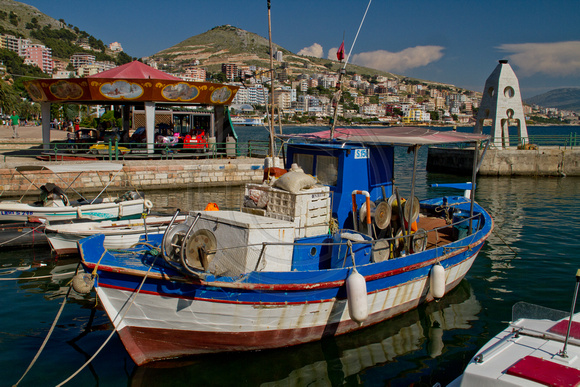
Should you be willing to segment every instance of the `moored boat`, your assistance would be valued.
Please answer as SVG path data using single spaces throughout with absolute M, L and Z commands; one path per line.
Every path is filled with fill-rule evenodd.
M 139 192 L 128 192 L 122 196 L 112 199 L 99 197 L 109 185 L 105 186 L 98 196 L 89 200 L 82 195 L 78 200 L 69 200 L 67 192 L 81 175 L 88 172 L 109 172 L 118 174 L 123 168 L 122 164 L 110 163 L 85 163 L 87 164 L 33 165 L 16 167 L 16 171 L 27 179 L 25 172 L 34 172 L 49 171 L 56 175 L 67 173 L 76 173 L 77 175 L 71 183 L 63 189 L 51 182 L 37 187 L 40 191 L 40 199 L 32 203 L 24 203 L 13 200 L 0 200 L 0 223 L 15 221 L 19 222 L 26 221 L 32 218 L 41 218 L 49 221 L 77 219 L 86 219 L 99 220 L 141 216 L 145 209 L 146 201 Z M 31 180 L 30 184 L 36 186 L 35 182 Z
M 38 200 L 28 203 L 17 200 L 0 200 L 0 227 L 3 231 L 0 237 L 0 244 L 4 247 L 20 247 L 35 244 L 47 244 L 46 238 L 42 234 L 46 221 L 51 222 L 78 220 L 77 221 L 138 218 L 152 207 L 152 203 L 144 198 L 142 193 L 135 191 L 127 191 L 123 195 L 112 197 L 101 197 L 117 174 L 123 169 L 122 163 L 100 163 L 28 165 L 15 167 L 15 170 L 28 181 L 31 187 L 36 187 L 40 192 Z M 73 188 L 73 184 L 83 175 L 90 172 L 101 172 L 114 174 L 96 197 L 88 198 Z M 52 182 L 41 184 L 33 179 L 28 179 L 31 175 L 46 181 L 46 175 L 57 179 L 68 185 L 62 188 Z M 70 191 L 79 197 L 75 200 L 69 199 Z M 63 178 L 65 174 L 74 176 Z M 47 175 L 46 171 L 53 174 Z
M 146 243 L 125 251 L 108 251 L 103 247 L 104 235 L 98 235 L 80 240 L 79 247 L 83 265 L 88 272 L 95 272 L 97 294 L 131 357 L 139 365 L 156 360 L 195 354 L 287 347 L 353 331 L 382 321 L 415 308 L 421 303 L 441 298 L 464 278 L 493 227 L 493 219 L 471 198 L 451 196 L 420 201 L 414 197 L 414 183 L 411 189 L 412 200 L 403 201 L 394 182 L 394 144 L 409 147 L 416 153 L 420 145 L 455 142 L 480 142 L 485 136 L 434 131 L 423 128 L 381 128 L 379 133 L 372 129 L 340 130 L 328 141 L 328 132 L 311 135 L 287 146 L 287 170 L 272 185 L 247 184 L 242 211 L 193 211 L 182 225 L 171 225 L 163 235 L 152 235 Z
M 78 254 L 77 242 L 81 239 L 96 234 L 105 234 L 104 247 L 108 249 L 124 249 L 129 248 L 138 242 L 142 236 L 146 236 L 163 233 L 167 228 L 172 218 L 171 216 L 148 216 L 144 218 L 138 219 L 121 220 L 94 222 L 79 222 L 65 223 L 45 226 L 45 233 L 51 247 L 54 252 L 59 255 Z M 178 224 L 186 220 L 184 215 L 175 220 Z
M 505 329 L 496 335 L 480 349 L 470 361 L 462 375 L 452 382 L 449 386 L 533 386 L 576 386 L 580 384 L 580 313 L 573 313 L 576 300 L 574 296 L 572 312 L 566 312 L 524 302 L 515 303 L 512 310 L 512 320 Z M 580 270 L 577 274 L 577 285 L 580 280 Z

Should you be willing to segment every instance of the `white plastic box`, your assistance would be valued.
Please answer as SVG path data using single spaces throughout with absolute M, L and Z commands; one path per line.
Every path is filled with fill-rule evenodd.
M 312 188 L 302 190 L 298 193 L 293 193 L 268 186 L 253 184 L 246 184 L 246 196 L 255 195 L 256 191 L 260 191 L 268 196 L 266 201 L 262 196 L 260 201 L 262 205 L 266 203 L 264 208 L 244 208 L 244 211 L 255 213 L 262 213 L 269 217 L 293 222 L 295 226 L 295 237 L 297 238 L 314 236 L 327 234 L 328 232 L 331 215 L 331 209 L 330 190 L 328 186 L 316 186 Z

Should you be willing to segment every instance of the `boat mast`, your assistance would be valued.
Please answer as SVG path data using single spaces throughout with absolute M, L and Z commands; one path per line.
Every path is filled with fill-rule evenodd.
M 359 34 L 371 4 L 372 0 L 369 0 L 368 4 L 360 24 L 352 44 L 343 66 L 339 74 L 339 78 L 337 84 L 337 91 L 335 95 L 336 100 L 333 101 L 334 109 L 333 118 L 331 124 L 330 136 L 330 140 L 333 140 L 334 136 L 334 131 L 336 126 L 336 122 L 338 105 L 340 99 L 341 93 L 341 80 L 342 76 L 346 71 L 345 69 Z
M 274 114 L 274 97 L 273 93 L 274 89 L 273 84 L 274 78 L 273 55 L 272 35 L 271 30 L 271 4 L 270 0 L 267 0 L 268 16 L 269 47 L 270 65 L 270 107 L 269 130 L 270 141 L 269 146 L 269 152 L 272 157 L 274 157 L 275 150 L 274 147 L 274 126 L 273 122 Z

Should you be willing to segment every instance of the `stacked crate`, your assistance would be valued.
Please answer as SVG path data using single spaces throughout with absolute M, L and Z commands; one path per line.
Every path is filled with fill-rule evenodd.
M 328 186 L 324 186 L 318 185 L 309 189 L 303 189 L 297 193 L 293 193 L 268 186 L 253 184 L 246 185 L 246 196 L 255 195 L 257 190 L 262 192 L 262 195 L 267 195 L 267 201 L 264 197 L 260 201 L 263 203 L 267 203 L 264 208 L 244 208 L 244 211 L 255 213 L 261 213 L 269 217 L 294 222 L 295 226 L 295 238 L 308 237 L 327 234 L 329 229 L 329 224 L 331 217 L 331 207 L 330 190 Z

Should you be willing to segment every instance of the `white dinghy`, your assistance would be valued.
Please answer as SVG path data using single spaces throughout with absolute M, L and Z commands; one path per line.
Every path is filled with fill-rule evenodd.
M 147 236 L 152 235 L 160 234 L 164 232 L 171 221 L 172 216 L 152 216 L 139 219 L 94 222 L 70 223 L 54 225 L 49 224 L 45 228 L 45 234 L 53 250 L 59 255 L 78 254 L 78 248 L 77 243 L 80 239 L 97 234 L 105 234 L 104 245 L 106 249 L 127 249 L 138 243 L 141 236 L 145 236 L 145 240 L 147 240 Z M 184 214 L 176 219 L 176 223 L 182 223 L 186 217 Z

